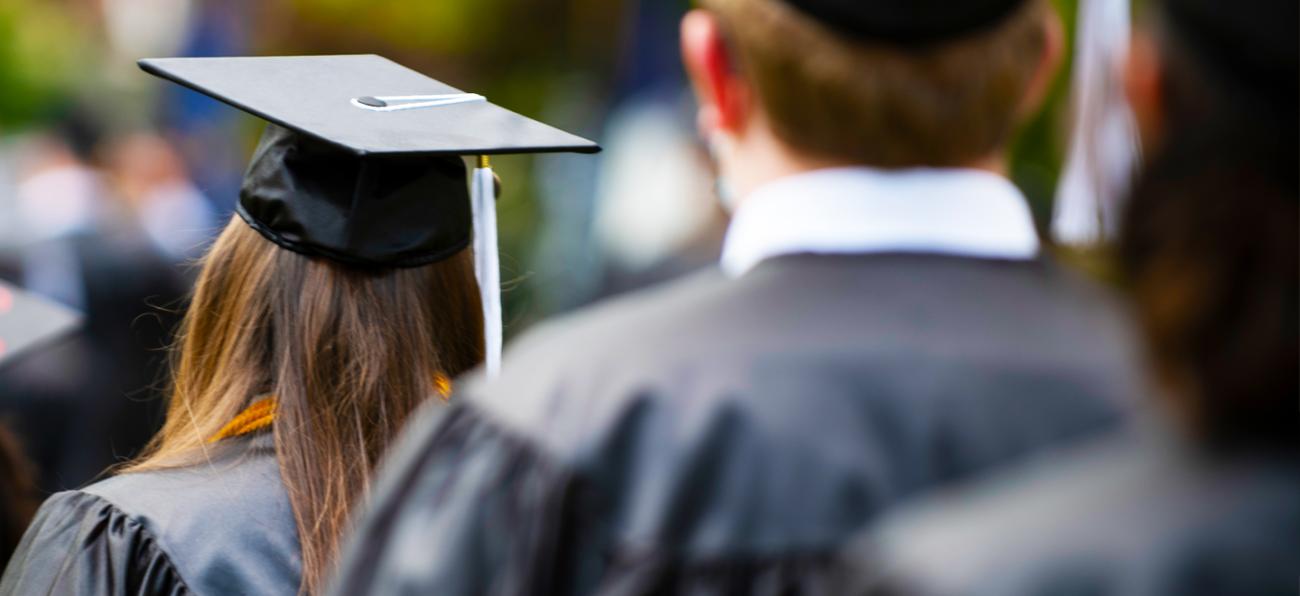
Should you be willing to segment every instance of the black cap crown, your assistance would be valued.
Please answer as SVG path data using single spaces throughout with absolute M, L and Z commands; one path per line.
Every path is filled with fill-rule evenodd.
M 139 62 L 143 70 L 194 89 L 270 122 L 245 176 L 237 212 L 254 229 L 283 248 L 358 266 L 407 267 L 430 263 L 453 255 L 470 243 L 472 227 L 464 155 L 569 151 L 589 153 L 600 150 L 597 144 L 494 105 L 481 95 L 468 94 L 377 55 L 195 58 L 146 59 Z
M 1024 0 L 783 0 L 790 5 L 835 30 L 857 39 L 905 44 L 923 44 L 953 39 L 991 27 L 1018 7 L 1024 4 Z

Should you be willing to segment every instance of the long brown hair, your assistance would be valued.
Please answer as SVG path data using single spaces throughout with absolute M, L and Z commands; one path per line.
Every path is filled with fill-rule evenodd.
M 273 395 L 277 403 L 273 429 L 280 468 L 297 524 L 302 554 L 302 592 L 317 593 L 335 558 L 352 506 L 365 497 L 373 468 L 409 414 L 438 391 L 437 377 L 452 377 L 477 365 L 483 356 L 481 308 L 469 249 L 438 263 L 410 269 L 363 270 L 305 256 L 277 247 L 234 217 L 205 257 L 190 306 L 177 335 L 166 421 L 144 456 L 124 470 L 128 472 L 184 465 L 203 452 L 205 443 L 239 412 L 261 397 Z

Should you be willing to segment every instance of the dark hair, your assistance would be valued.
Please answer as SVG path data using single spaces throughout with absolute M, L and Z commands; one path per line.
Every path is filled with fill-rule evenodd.
M 55 112 L 55 123 L 52 129 L 57 137 L 77 159 L 83 162 L 91 163 L 96 160 L 96 153 L 104 139 L 104 127 L 99 117 L 87 107 L 76 105 L 66 105 Z
M 1278 101 L 1277 93 L 1285 93 L 1285 83 L 1274 89 L 1242 84 L 1174 29 L 1160 30 L 1166 136 L 1149 160 L 1132 192 L 1120 246 L 1121 265 L 1134 291 L 1139 319 L 1156 372 L 1194 432 L 1207 441 L 1297 446 L 1297 405 L 1300 398 L 1300 261 L 1297 240 L 1300 212 L 1297 197 L 1297 123 L 1295 99 Z
M 0 422 L 0 561 L 8 561 L 15 550 L 34 512 L 39 501 L 34 483 L 33 469 L 22 453 L 21 444 L 5 425 Z

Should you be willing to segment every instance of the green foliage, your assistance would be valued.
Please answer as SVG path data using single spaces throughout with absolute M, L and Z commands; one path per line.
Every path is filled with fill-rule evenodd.
M 1042 110 L 1022 129 L 1013 143 L 1011 154 L 1011 177 L 1026 194 L 1040 230 L 1046 229 L 1050 221 L 1055 190 L 1067 146 L 1069 108 L 1069 92 L 1075 24 L 1079 0 L 1052 0 L 1062 19 L 1066 33 L 1065 52 L 1060 70 L 1052 84 Z
M 77 78 L 89 66 L 82 58 L 87 43 L 85 32 L 61 3 L 36 0 L 0 0 L 0 133 L 22 128 L 53 116 L 53 111 L 69 96 Z
M 374 0 L 291 0 L 292 10 L 297 22 L 310 22 L 315 26 L 349 31 L 350 35 L 382 39 L 390 46 L 401 49 L 454 54 L 461 54 L 499 39 L 501 17 L 514 2 L 507 0 L 446 1 Z

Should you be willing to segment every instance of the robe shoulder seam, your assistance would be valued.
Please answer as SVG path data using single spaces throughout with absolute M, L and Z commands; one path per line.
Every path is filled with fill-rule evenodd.
M 142 542 L 142 546 L 152 554 L 156 553 L 158 559 L 162 561 L 167 574 L 173 578 L 186 594 L 195 593 L 189 587 L 169 553 L 159 538 L 139 517 L 124 510 L 107 497 L 81 489 L 67 492 L 83 497 L 88 497 L 94 501 L 107 507 L 109 519 L 120 518 L 129 524 L 145 538 Z

